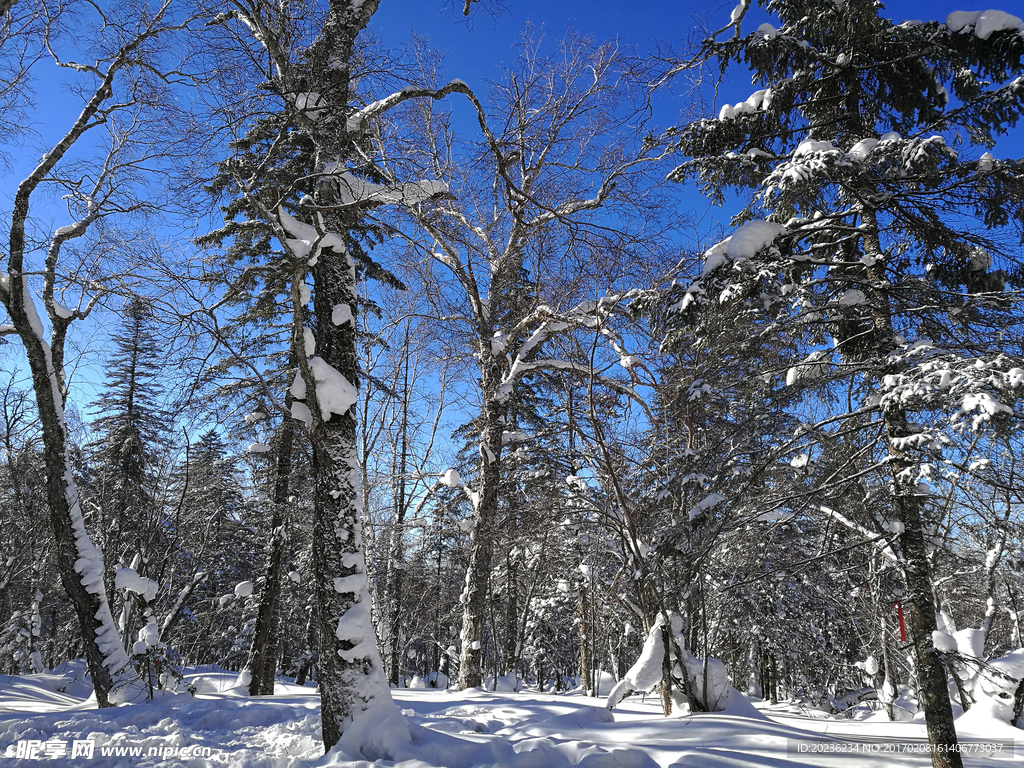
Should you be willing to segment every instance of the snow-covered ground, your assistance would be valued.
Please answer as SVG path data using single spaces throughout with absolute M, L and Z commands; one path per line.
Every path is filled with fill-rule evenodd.
M 631 696 L 610 713 L 601 700 L 575 694 L 506 693 L 402 688 L 393 695 L 412 725 L 414 743 L 391 761 L 368 762 L 343 755 L 322 755 L 319 740 L 319 698 L 315 689 L 278 683 L 278 696 L 250 699 L 234 688 L 236 674 L 213 670 L 190 670 L 198 695 L 174 695 L 151 703 L 98 710 L 89 698 L 90 688 L 73 664 L 54 674 L 0 678 L 0 766 L 70 765 L 75 766 L 314 766 L 433 768 L 509 767 L 514 768 L 668 768 L 721 768 L 803 766 L 857 768 L 897 768 L 929 765 L 923 724 L 916 722 L 889 723 L 880 712 L 862 719 L 837 719 L 791 705 L 755 706 L 735 694 L 726 712 L 665 719 L 660 713 L 660 702 L 654 697 Z M 971 746 L 998 740 L 1005 743 L 999 754 L 965 754 L 966 767 L 1024 765 L 1024 738 L 1013 755 L 1006 743 L 1022 732 L 990 718 L 970 718 L 970 713 L 960 723 L 962 739 Z M 91 743 L 93 757 L 84 757 Z

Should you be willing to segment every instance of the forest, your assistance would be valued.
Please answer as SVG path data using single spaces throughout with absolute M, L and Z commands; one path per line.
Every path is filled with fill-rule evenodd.
M 834 719 L 920 726 L 925 766 L 969 766 L 959 722 L 993 723 L 1006 740 L 1024 724 L 1024 482 L 1017 475 L 1024 379 L 1024 162 L 1016 126 L 1024 108 L 1024 21 L 1004 11 L 954 11 L 940 21 L 902 21 L 903 9 L 869 0 L 747 0 L 694 23 L 689 39 L 627 42 L 529 23 L 515 2 L 430 0 L 446 25 L 514 27 L 519 39 L 492 78 L 469 79 L 422 35 L 385 43 L 373 26 L 378 9 L 399 0 L 0 0 L 0 157 L 3 179 L 0 350 L 0 758 L 32 723 L 5 692 L 78 669 L 85 709 L 120 711 L 202 699 L 201 670 L 230 679 L 233 698 L 262 700 L 308 688 L 317 710 L 303 754 L 339 765 L 485 765 L 426 757 L 424 729 L 401 695 L 576 695 L 614 714 L 642 699 L 665 719 L 790 708 Z M 512 748 L 492 766 L 789 765 L 781 757 L 713 759 L 542 757 Z

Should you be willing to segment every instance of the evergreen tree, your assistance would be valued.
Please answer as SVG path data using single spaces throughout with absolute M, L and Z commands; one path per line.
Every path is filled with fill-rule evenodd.
M 169 439 L 169 415 L 160 403 L 165 391 L 159 380 L 165 370 L 166 356 L 153 332 L 151 309 L 143 299 L 136 297 L 128 303 L 120 329 L 111 338 L 113 350 L 106 362 L 104 387 L 95 406 L 98 414 L 91 425 L 97 439 L 89 446 L 88 465 L 98 511 L 93 517 L 98 539 L 105 555 L 107 589 L 114 606 L 113 579 L 116 568 L 132 565 L 140 575 L 147 576 L 159 569 L 158 559 L 166 552 L 166 535 L 158 502 L 160 473 Z
M 1020 319 L 1011 292 L 1021 283 L 1017 249 L 1004 245 L 999 230 L 1024 226 L 1024 162 L 996 160 L 986 151 L 1024 112 L 1024 40 L 1014 26 L 985 23 L 980 14 L 952 14 L 946 23 L 892 23 L 873 0 L 826 3 L 774 0 L 764 5 L 781 20 L 744 37 L 738 33 L 748 5 L 741 2 L 730 26 L 738 34 L 728 41 L 706 40 L 699 57 L 725 69 L 739 61 L 751 69 L 758 90 L 743 102 L 723 106 L 717 118 L 699 120 L 671 132 L 674 149 L 687 158 L 670 176 L 677 181 L 695 178 L 705 193 L 720 201 L 728 188 L 748 193 L 749 204 L 735 216 L 733 236 L 708 251 L 700 278 L 677 288 L 669 301 L 682 317 L 688 312 L 725 313 L 751 329 L 751 337 L 788 335 L 794 355 L 783 384 L 772 370 L 776 392 L 815 377 L 843 382 L 853 410 L 837 397 L 817 423 L 817 431 L 857 433 L 871 446 L 875 480 L 869 494 L 872 525 L 897 555 L 905 579 L 920 701 L 925 713 L 935 766 L 960 766 L 943 662 L 951 658 L 935 648 L 936 617 L 931 570 L 932 539 L 942 512 L 940 488 L 953 482 L 966 457 L 965 444 L 994 430 L 1010 430 L 1020 377 L 1005 336 L 997 332 Z

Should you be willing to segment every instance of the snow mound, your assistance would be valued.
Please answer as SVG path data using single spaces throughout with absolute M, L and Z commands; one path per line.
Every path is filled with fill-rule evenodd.
M 971 11 L 955 11 L 949 14 L 946 21 L 947 28 L 954 33 L 965 31 L 969 28 L 973 28 L 974 35 L 981 40 L 988 40 L 992 34 L 1002 31 L 1011 31 L 1024 32 L 1024 23 L 1022 19 L 1000 10 Z
M 461 477 L 458 471 L 454 469 L 449 469 L 443 474 L 439 480 L 439 483 L 444 486 L 451 488 L 458 488 L 462 486 L 462 482 Z
M 785 232 L 785 226 L 776 223 L 761 220 L 748 222 L 739 227 L 731 236 L 718 243 L 706 252 L 702 275 L 706 276 L 727 262 L 727 257 L 735 262 L 751 258 L 774 241 L 777 237 Z

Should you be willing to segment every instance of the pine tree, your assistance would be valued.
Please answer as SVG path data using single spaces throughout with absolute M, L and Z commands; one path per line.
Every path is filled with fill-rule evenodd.
M 98 528 L 97 536 L 105 555 L 107 589 L 113 606 L 113 574 L 116 569 L 139 561 L 135 571 L 147 577 L 159 567 L 157 561 L 166 550 L 166 537 L 157 500 L 160 468 L 169 439 L 169 416 L 161 404 L 165 388 L 158 382 L 165 370 L 166 358 L 152 330 L 151 310 L 142 298 L 134 298 L 127 305 L 120 330 L 111 337 L 113 350 L 106 362 L 104 387 L 95 406 L 98 413 L 91 426 L 97 438 L 90 446 L 89 466 L 99 511 L 92 521 Z
M 1010 428 L 1020 365 L 996 330 L 1019 319 L 1010 291 L 1021 283 L 1016 250 L 1001 241 L 999 230 L 1024 226 L 1024 162 L 995 160 L 987 150 L 1024 112 L 1024 41 L 1015 24 L 993 24 L 980 14 L 952 14 L 946 23 L 891 23 L 872 0 L 825 3 L 779 0 L 765 3 L 782 25 L 765 24 L 745 37 L 738 34 L 748 3 L 741 3 L 730 26 L 737 34 L 731 41 L 705 41 L 699 59 L 716 62 L 723 71 L 738 61 L 749 67 L 758 90 L 743 102 L 723 106 L 717 118 L 702 119 L 671 132 L 674 149 L 687 158 L 670 176 L 677 181 L 695 178 L 705 193 L 721 202 L 727 188 L 747 193 L 749 204 L 735 216 L 733 236 L 708 251 L 700 278 L 678 288 L 671 301 L 681 315 L 691 309 L 726 313 L 752 328 L 751 336 L 789 334 L 796 354 L 785 377 L 788 386 L 816 376 L 842 381 L 855 404 L 852 412 L 832 411 L 829 429 L 855 431 L 873 442 L 877 476 L 872 505 L 878 529 L 898 556 L 905 579 L 920 696 L 936 766 L 960 766 L 942 654 L 932 643 L 936 625 L 930 561 L 931 538 L 940 510 L 935 487 L 948 482 L 936 469 L 956 466 L 965 456 L 964 440 Z

